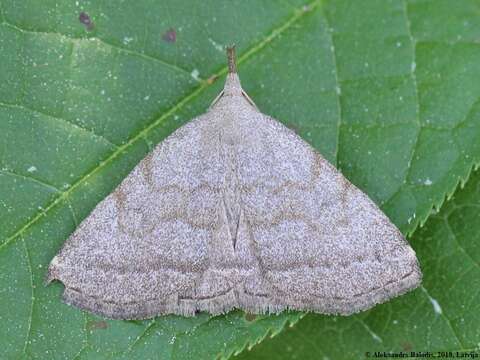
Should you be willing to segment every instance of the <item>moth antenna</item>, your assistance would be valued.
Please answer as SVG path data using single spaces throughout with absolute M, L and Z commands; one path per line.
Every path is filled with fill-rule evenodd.
M 236 62 L 235 45 L 233 45 L 228 47 L 227 46 L 227 50 L 228 68 L 229 73 L 237 73 L 236 66 Z

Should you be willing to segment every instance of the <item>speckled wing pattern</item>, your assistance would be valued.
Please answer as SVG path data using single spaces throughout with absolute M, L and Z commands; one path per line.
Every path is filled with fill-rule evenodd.
M 47 280 L 59 279 L 65 285 L 64 300 L 68 303 L 110 318 L 139 319 L 170 313 L 190 316 L 201 310 L 217 314 L 237 308 L 254 313 L 276 312 L 293 309 L 345 315 L 364 310 L 419 286 L 421 275 L 415 253 L 398 230 L 368 197 L 347 180 L 317 152 L 293 132 L 275 120 L 259 112 L 243 91 L 236 73 L 229 73 L 224 90 L 207 112 L 179 129 L 157 146 L 108 197 L 103 200 L 79 226 L 50 264 Z

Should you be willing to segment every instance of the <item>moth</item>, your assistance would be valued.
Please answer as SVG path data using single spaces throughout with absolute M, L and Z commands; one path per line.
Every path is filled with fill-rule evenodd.
M 292 131 L 273 118 L 260 112 L 241 86 L 236 69 L 234 48 L 228 48 L 228 71 L 224 88 L 207 111 L 177 130 L 154 148 L 134 169 L 112 193 L 106 197 L 76 229 L 48 266 L 47 282 L 59 279 L 64 285 L 64 302 L 109 318 L 122 319 L 143 319 L 165 314 L 192 316 L 199 311 L 220 314 L 238 308 L 251 313 L 274 313 L 289 309 L 347 315 L 368 309 L 417 287 L 420 283 L 422 275 L 415 253 L 403 236 L 368 196 L 352 184 L 314 149 Z

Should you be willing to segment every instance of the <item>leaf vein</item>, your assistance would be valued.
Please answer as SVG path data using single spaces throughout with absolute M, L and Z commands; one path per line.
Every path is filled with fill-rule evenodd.
M 8 176 L 17 177 L 34 182 L 52 191 L 62 193 L 62 191 L 58 188 L 53 185 L 46 182 L 42 180 L 29 176 L 15 173 L 14 171 L 5 169 L 0 169 L 0 174 L 2 174 Z
M 473 265 L 480 269 L 480 262 L 479 262 L 472 257 L 470 253 L 465 250 L 460 244 L 458 241 L 456 236 L 449 222 L 448 218 L 444 218 L 444 222 L 447 229 L 453 241 L 454 241 L 457 246 L 458 250 L 464 254 L 467 258 L 471 260 Z
M 408 13 L 408 5 L 406 0 L 403 0 L 403 7 L 407 30 L 408 34 L 412 47 L 412 57 L 411 78 L 413 82 L 414 86 L 415 100 L 415 119 L 418 126 L 418 130 L 413 145 L 409 162 L 408 160 L 405 176 L 405 182 L 408 178 L 411 170 L 411 164 L 414 158 L 422 129 L 422 125 L 420 119 L 420 105 L 418 89 L 418 84 L 416 75 L 415 71 L 416 71 L 416 62 L 416 41 L 413 35 L 411 30 L 411 26 Z
M 338 74 L 338 63 L 335 46 L 334 39 L 331 29 L 331 25 L 327 15 L 322 10 L 320 14 L 322 14 L 327 26 L 327 32 L 331 46 L 330 47 L 330 51 L 333 64 L 334 72 L 333 70 L 336 86 L 335 90 L 336 98 L 337 119 L 336 140 L 334 154 L 335 161 L 338 166 L 338 157 L 340 137 L 340 132 L 342 115 L 341 98 L 341 87 Z
M 11 108 L 16 108 L 28 111 L 44 116 L 62 123 L 68 126 L 89 134 L 90 135 L 103 141 L 110 146 L 118 150 L 119 145 L 115 144 L 104 136 L 96 133 L 92 130 L 87 128 L 82 127 L 62 117 L 53 115 L 43 111 L 36 109 L 30 107 L 22 104 L 6 103 L 0 101 L 0 106 Z
M 35 300 L 34 290 L 33 277 L 33 272 L 32 268 L 30 255 L 27 247 L 25 239 L 21 236 L 21 241 L 23 246 L 27 263 L 28 270 L 30 275 L 31 297 L 31 306 L 30 313 L 28 319 L 27 333 L 26 335 L 22 353 L 26 355 L 27 348 L 31 338 L 32 330 L 32 325 L 34 308 Z
M 420 119 L 420 105 L 418 89 L 418 84 L 415 72 L 416 66 L 412 66 L 416 63 L 416 41 L 412 34 L 410 22 L 408 12 L 408 5 L 406 0 L 402 1 L 407 32 L 412 46 L 413 55 L 412 53 L 412 64 L 411 71 L 410 75 L 414 85 L 415 101 L 415 121 L 418 127 L 418 130 L 414 139 L 410 156 L 405 171 L 404 180 L 395 192 L 391 194 L 387 200 L 383 203 L 385 204 L 389 203 L 402 189 L 405 186 L 410 175 L 412 163 L 416 154 L 421 132 L 423 128 Z M 413 228 L 416 229 L 416 223 Z M 418 224 L 418 220 L 413 220 L 416 221 Z
M 455 339 L 462 348 L 465 348 L 465 346 L 461 341 L 452 324 L 449 318 L 442 312 L 442 313 L 438 315 L 445 319 L 445 321 L 447 325 L 450 329 Z M 428 301 L 430 302 L 432 298 L 426 288 L 422 285 L 420 287 L 427 298 Z
M 127 354 L 127 353 L 132 351 L 133 349 L 140 341 L 141 340 L 148 335 L 149 330 L 154 326 L 156 325 L 156 320 L 154 319 L 148 323 L 145 327 L 144 329 L 134 340 L 127 348 L 122 354 Z
M 156 62 L 174 70 L 190 75 L 191 72 L 175 64 L 173 64 L 167 61 L 147 53 L 129 49 L 109 41 L 104 38 L 96 37 L 77 37 L 71 36 L 58 32 L 52 31 L 36 30 L 23 28 L 15 24 L 10 22 L 4 18 L 2 23 L 7 26 L 23 34 L 53 35 L 58 36 L 73 42 L 86 41 L 97 41 L 102 44 L 109 47 L 128 54 L 143 58 L 147 60 Z

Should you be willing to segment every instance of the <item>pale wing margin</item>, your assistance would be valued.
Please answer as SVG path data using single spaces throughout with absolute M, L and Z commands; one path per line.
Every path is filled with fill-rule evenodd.
M 262 271 L 271 309 L 278 311 L 286 308 L 317 311 L 321 313 L 346 315 L 364 310 L 417 287 L 421 280 L 421 273 L 415 253 L 403 236 L 376 205 L 362 192 L 345 178 L 316 151 L 293 132 L 275 120 L 260 114 L 256 120 L 255 143 L 264 145 L 241 148 L 243 189 L 242 199 L 245 214 Z

